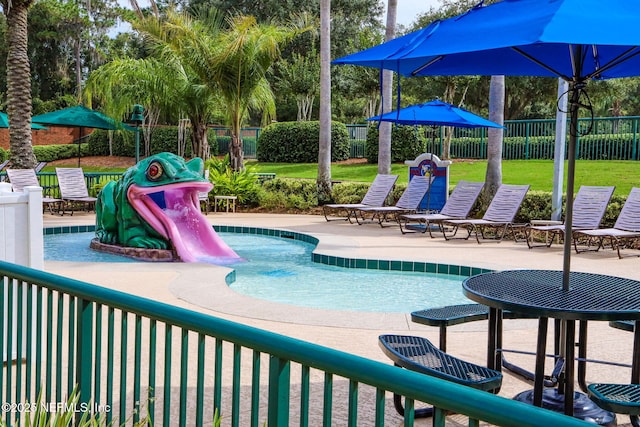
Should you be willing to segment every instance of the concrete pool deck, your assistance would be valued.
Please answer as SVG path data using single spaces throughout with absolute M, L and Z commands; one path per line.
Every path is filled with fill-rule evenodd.
M 437 343 L 438 329 L 412 323 L 408 313 L 368 313 L 311 309 L 271 303 L 237 294 L 226 286 L 224 280 L 229 268 L 198 264 L 142 263 L 119 264 L 116 270 L 112 264 L 46 261 L 44 266 L 47 271 L 245 324 L 388 363 L 378 346 L 377 337 L 384 332 L 421 335 Z M 417 233 L 402 235 L 397 227 L 382 228 L 376 224 L 357 225 L 342 221 L 327 222 L 322 216 L 243 213 L 212 213 L 207 216 L 211 224 L 279 229 L 308 234 L 320 239 L 316 253 L 353 258 L 399 260 L 470 266 L 496 270 L 529 268 L 562 269 L 562 247 L 528 249 L 526 243 L 508 241 L 478 245 L 475 241 L 432 239 L 426 234 Z M 591 322 L 589 328 L 589 358 L 629 364 L 632 351 L 632 334 L 609 327 L 606 322 Z M 640 280 L 640 258 L 618 259 L 615 251 L 605 250 L 600 252 L 572 254 L 572 270 L 614 275 Z M 482 364 L 486 362 L 486 322 L 474 322 L 448 328 L 448 352 L 460 358 Z M 536 320 L 510 320 L 505 322 L 505 347 L 534 352 L 537 326 Z M 587 379 L 591 381 L 628 382 L 631 375 L 628 368 L 589 363 Z M 45 227 L 94 224 L 95 217 L 91 214 L 77 213 L 72 216 L 43 215 Z M 506 372 L 500 395 L 507 397 L 531 388 L 531 384 Z M 509 360 L 532 369 L 534 361 L 532 355 L 508 354 Z M 619 416 L 618 425 L 625 425 L 629 417 Z

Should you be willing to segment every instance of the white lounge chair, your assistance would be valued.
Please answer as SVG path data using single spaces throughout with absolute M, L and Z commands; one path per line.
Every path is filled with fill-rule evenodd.
M 56 173 L 58 181 L 61 198 L 63 201 L 62 214 L 64 214 L 66 206 L 69 205 L 79 204 L 84 205 L 87 210 L 91 210 L 95 209 L 95 203 L 97 198 L 90 196 L 88 192 L 87 186 L 82 168 L 56 168 Z M 73 214 L 73 209 L 70 209 L 72 216 Z
M 446 220 L 459 219 L 467 218 L 481 191 L 485 182 L 471 182 L 460 180 L 456 186 L 439 213 L 409 214 L 404 214 L 399 216 L 400 229 L 403 234 L 414 231 L 415 227 L 409 228 L 409 223 L 418 223 L 421 229 L 424 224 L 423 234 L 428 231 L 433 239 L 431 224 L 437 224 L 442 232 L 442 222 Z
M 370 207 L 358 208 L 356 212 L 356 219 L 360 225 L 366 220 L 367 215 L 371 215 L 371 221 L 377 220 L 380 226 L 384 228 L 384 224 L 391 216 L 395 222 L 399 222 L 398 216 L 404 213 L 406 214 L 416 212 L 419 208 L 420 204 L 429 190 L 434 177 L 430 176 L 414 176 L 409 182 L 406 188 L 394 206 L 390 206 Z
M 496 230 L 496 236 L 490 240 L 500 242 L 509 231 L 515 236 L 513 229 L 515 217 L 529 189 L 530 185 L 516 185 L 502 184 L 498 189 L 482 219 L 472 219 L 450 220 L 444 221 L 443 224 L 454 227 L 453 236 L 448 236 L 443 232 L 444 237 L 448 240 L 454 237 L 460 228 L 465 228 L 469 234 L 462 239 L 468 239 L 473 232 L 478 243 L 481 243 L 480 236 L 486 241 L 485 230 L 490 229 Z
M 572 231 L 581 230 L 598 229 L 606 211 L 607 206 L 616 186 L 581 186 L 574 200 L 573 208 Z M 560 224 L 544 225 L 527 225 L 524 229 L 528 247 L 530 248 L 543 246 L 550 247 L 556 236 L 564 238 L 565 230 L 565 223 Z M 545 240 L 544 245 L 535 245 L 532 238 L 536 235 L 544 235 Z
M 596 251 L 604 247 L 605 242 L 609 242 L 612 248 L 616 250 L 619 258 L 624 258 L 620 248 L 631 247 L 640 237 L 640 188 L 634 187 L 627 198 L 613 227 L 593 230 L 578 230 L 574 232 L 574 245 L 576 252 L 582 252 L 592 250 Z M 580 249 L 578 246 L 578 240 L 587 239 L 587 249 Z M 597 241 L 597 247 L 591 250 L 591 245 Z M 639 254 L 632 256 L 640 256 Z
M 369 188 L 361 203 L 347 204 L 329 204 L 323 205 L 323 213 L 327 221 L 338 219 L 343 219 L 351 222 L 355 216 L 357 209 L 368 207 L 379 207 L 383 206 L 394 185 L 397 180 L 398 176 L 389 174 L 378 174 Z M 339 211 L 345 213 L 345 217 L 335 218 L 329 218 L 329 216 L 338 216 Z
M 7 169 L 6 172 L 14 192 L 20 192 L 24 191 L 24 188 L 28 186 L 34 186 L 41 187 L 34 169 Z M 62 200 L 60 199 L 50 197 L 43 192 L 42 202 L 43 204 L 43 209 L 48 209 L 52 215 L 55 211 L 60 212 Z

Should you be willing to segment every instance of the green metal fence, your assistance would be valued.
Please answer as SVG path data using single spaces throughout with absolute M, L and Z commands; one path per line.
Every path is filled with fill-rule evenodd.
M 640 117 L 636 116 L 586 119 L 582 117 L 579 121 L 576 155 L 578 159 L 593 160 L 607 159 L 628 160 L 639 160 L 639 125 Z M 503 159 L 552 159 L 554 155 L 556 124 L 555 119 L 541 119 L 537 120 L 505 121 L 503 152 Z M 487 130 L 483 128 L 472 129 L 454 128 L 450 146 L 450 158 L 486 159 L 487 139 Z M 425 141 L 427 151 L 442 157 L 444 134 L 442 128 L 433 129 L 427 126 L 416 126 L 417 131 Z M 366 125 L 347 125 L 352 144 L 360 146 L 366 139 Z M 566 141 L 569 140 L 569 127 L 567 127 Z M 363 152 L 363 148 L 357 147 Z
M 413 426 L 414 402 L 430 402 L 442 410 L 449 410 L 497 425 L 512 426 L 577 426 L 586 424 L 576 419 L 442 380 L 266 331 L 22 266 L 0 262 L 2 316 L 0 320 L 0 354 L 18 363 L 5 363 L 0 370 L 0 401 L 4 403 L 2 417 L 9 425 L 19 424 L 39 395 L 47 410 L 63 407 L 69 392 L 77 387 L 81 398 L 73 410 L 101 415 L 105 425 L 132 425 L 142 419 L 158 426 L 194 426 L 211 425 L 216 411 L 222 416 L 222 426 L 325 426 L 398 425 L 400 418 L 392 412 L 391 392 L 407 396 L 404 426 Z M 339 411 L 333 404 L 338 401 L 344 403 Z
M 249 158 L 255 158 L 256 156 L 257 141 L 260 135 L 261 129 L 262 128 L 253 127 L 249 128 L 242 128 L 242 133 L 244 157 Z M 220 155 L 226 155 L 229 151 L 229 146 L 231 139 L 230 128 L 214 128 L 211 130 L 215 133 L 218 153 Z

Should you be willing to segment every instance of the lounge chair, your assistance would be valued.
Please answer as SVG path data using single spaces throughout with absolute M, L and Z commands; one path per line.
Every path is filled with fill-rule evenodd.
M 449 220 L 443 221 L 443 225 L 453 226 L 453 232 L 451 236 L 447 236 L 443 231 L 444 238 L 448 240 L 454 238 L 457 232 L 461 228 L 465 228 L 469 234 L 462 239 L 468 239 L 473 232 L 479 244 L 481 235 L 483 240 L 488 240 L 485 236 L 485 229 L 492 229 L 496 231 L 495 237 L 491 240 L 500 242 L 509 231 L 515 236 L 513 229 L 515 217 L 529 189 L 530 185 L 514 185 L 502 184 L 498 189 L 482 219 L 471 219 Z
M 574 231 L 574 245 L 576 252 L 592 251 L 596 251 L 604 247 L 605 242 L 609 242 L 612 248 L 616 250 L 619 258 L 623 258 L 620 248 L 629 247 L 640 238 L 640 188 L 634 187 L 627 198 L 617 219 L 613 227 L 600 229 L 588 230 L 580 230 Z M 587 249 L 582 249 L 578 248 L 578 241 L 587 239 Z M 591 245 L 597 241 L 597 247 L 591 250 Z M 639 254 L 632 256 L 640 256 Z
M 36 174 L 42 171 L 47 164 L 47 162 L 40 162 L 36 165 L 35 170 L 35 172 Z
M 60 191 L 61 199 L 63 200 L 62 213 L 64 216 L 65 208 L 68 205 L 80 204 L 85 206 L 87 210 L 95 209 L 95 203 L 97 198 L 89 196 L 87 186 L 82 168 L 56 168 L 56 173 Z M 73 214 L 73 209 L 70 209 L 72 216 Z
M 380 226 L 384 228 L 384 224 L 391 216 L 395 222 L 399 222 L 398 215 L 405 213 L 409 213 L 416 212 L 427 193 L 434 178 L 431 176 L 414 176 L 409 182 L 406 188 L 394 206 L 369 207 L 361 208 L 357 209 L 355 217 L 359 224 L 363 224 L 366 219 L 367 215 L 371 214 L 371 221 L 377 220 Z
M 575 198 L 573 206 L 573 212 L 572 231 L 581 230 L 597 229 L 600 225 L 608 204 L 615 188 L 614 186 L 581 186 Z M 527 225 L 524 230 L 528 247 L 530 248 L 543 246 L 550 247 L 556 236 L 564 239 L 565 229 L 565 223 L 560 224 L 546 225 Z M 537 234 L 544 234 L 545 241 L 543 245 L 537 245 L 533 244 L 533 237 Z
M 357 209 L 368 207 L 379 207 L 383 206 L 398 177 L 397 175 L 383 174 L 378 174 L 369 188 L 361 203 L 347 204 L 331 204 L 323 205 L 323 213 L 327 221 L 338 219 L 343 219 L 352 222 L 352 218 L 355 218 L 355 214 Z M 337 216 L 338 211 L 346 213 L 346 217 L 330 219 L 329 216 Z
M 6 172 L 14 192 L 20 192 L 24 191 L 24 188 L 28 186 L 34 186 L 41 187 L 34 169 L 7 169 Z M 62 199 L 53 198 L 43 194 L 42 202 L 43 204 L 43 208 L 47 208 L 51 214 L 54 214 L 54 210 L 60 213 L 60 207 L 62 203 Z
M 409 232 L 408 224 L 414 222 L 424 225 L 423 233 L 428 231 L 430 236 L 433 238 L 431 227 L 432 224 L 437 224 L 440 228 L 441 232 L 445 233 L 441 225 L 444 220 L 461 219 L 467 218 L 481 191 L 485 182 L 470 182 L 462 180 L 456 186 L 439 213 L 409 214 L 403 214 L 399 216 L 400 231 L 404 234 Z

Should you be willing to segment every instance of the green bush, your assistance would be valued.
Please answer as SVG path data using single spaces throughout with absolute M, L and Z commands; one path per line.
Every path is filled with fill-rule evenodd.
M 231 169 L 228 156 L 221 160 L 218 160 L 213 158 L 206 161 L 205 166 L 209 171 L 209 179 L 215 186 L 209 195 L 233 195 L 237 197 L 238 204 L 248 206 L 257 206 L 259 201 L 259 194 L 261 191 L 261 187 L 251 168 L 248 168 L 242 171 L 234 171 Z
M 4 161 L 9 159 L 9 151 L 4 149 L 0 148 L 0 161 Z
M 418 134 L 413 126 L 393 126 L 391 138 L 391 162 L 402 162 L 406 160 L 413 160 L 425 151 L 425 145 L 424 141 Z M 370 127 L 367 133 L 367 138 L 365 156 L 369 163 L 378 163 L 379 139 L 379 129 L 376 127 Z
M 178 127 L 158 127 L 153 129 L 151 136 L 151 142 L 150 151 L 152 155 L 162 152 L 169 152 L 177 154 L 178 148 Z M 113 133 L 113 155 L 118 156 L 135 157 L 135 132 L 130 132 L 122 131 Z M 109 155 L 109 151 L 108 132 L 104 130 L 95 130 L 89 138 L 89 146 L 88 155 L 99 156 L 105 156 Z M 216 142 L 215 131 L 209 130 L 207 135 L 210 148 L 210 155 L 214 156 L 218 154 L 218 145 Z M 185 157 L 191 157 L 192 151 L 190 129 L 187 129 L 185 153 Z M 144 155 L 144 144 L 142 134 L 140 136 L 140 154 Z
M 319 137 L 319 121 L 309 122 L 290 122 L 274 123 L 263 129 L 257 143 L 256 156 L 259 161 L 266 162 L 299 163 L 316 163 L 318 159 Z M 331 158 L 332 162 L 349 159 L 350 147 L 347 130 L 344 123 L 332 122 L 331 131 Z
M 529 191 L 525 197 L 521 206 L 516 216 L 515 221 L 517 223 L 527 223 L 534 219 L 551 219 L 552 209 L 551 203 L 552 195 L 550 192 L 538 191 Z
M 264 183 L 262 192 L 260 198 L 260 206 L 266 209 L 283 209 L 308 210 L 318 205 L 316 184 L 315 180 L 305 179 L 291 179 L 275 178 Z
M 34 146 L 33 148 L 36 159 L 40 162 L 49 162 L 62 159 L 77 158 L 78 156 L 78 144 L 63 144 L 61 145 L 56 145 Z M 90 146 L 88 143 L 80 144 L 80 156 L 86 156 L 90 151 Z

